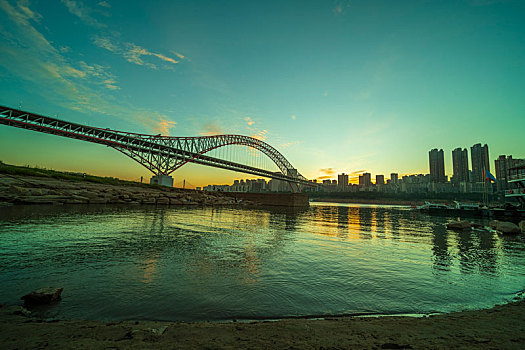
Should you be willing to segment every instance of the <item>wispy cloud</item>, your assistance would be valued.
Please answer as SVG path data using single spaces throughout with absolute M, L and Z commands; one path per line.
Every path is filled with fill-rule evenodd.
M 85 23 L 92 26 L 101 28 L 106 26 L 105 25 L 96 20 L 91 14 L 92 10 L 88 7 L 83 4 L 81 0 L 60 0 L 66 6 L 70 13 L 76 16 L 80 19 Z
M 175 128 L 177 123 L 174 121 L 168 119 L 168 116 L 158 113 L 148 114 L 141 115 L 143 114 L 137 116 L 146 126 L 156 134 L 160 134 L 164 136 L 170 136 L 170 130 Z
M 335 0 L 333 10 L 334 14 L 339 15 L 340 15 L 344 14 L 347 9 L 350 8 L 351 2 L 351 0 Z
M 206 136 L 210 136 L 223 134 L 222 128 L 217 125 L 218 124 L 213 123 L 209 123 L 205 125 L 204 126 L 204 131 L 199 133 L 201 134 L 200 135 Z
M 110 7 L 111 9 L 111 5 L 106 1 L 102 1 L 98 3 L 98 5 L 109 9 Z
M 93 39 L 93 43 L 99 47 L 103 48 L 107 50 L 115 53 L 121 50 L 119 48 L 118 46 L 113 44 L 108 38 L 100 37 L 99 38 L 98 36 Z
M 327 168 L 319 169 L 319 172 L 326 175 L 334 175 L 336 173 L 336 169 L 335 171 L 334 169 L 330 167 L 331 168 Z
M 256 132 L 257 133 L 251 135 L 251 137 L 259 140 L 264 141 L 267 139 L 268 134 L 268 130 L 260 130 Z
M 244 119 L 247 123 L 249 126 L 253 125 L 255 122 L 249 117 L 245 117 Z
M 281 144 L 278 146 L 280 150 L 281 149 L 285 149 L 290 147 L 294 145 L 298 145 L 302 142 L 298 141 L 291 141 L 293 142 L 289 142 Z
M 132 123 L 138 121 L 150 131 L 166 133 L 176 125 L 167 115 L 138 106 L 132 106 L 121 100 L 117 101 L 111 92 L 119 89 L 116 77 L 110 73 L 110 67 L 83 61 L 75 61 L 63 55 L 71 50 L 60 49 L 60 45 L 54 46 L 34 27 L 34 23 L 43 17 L 30 10 L 25 1 L 21 1 L 16 5 L 12 5 L 5 0 L 0 0 L 0 11 L 6 16 L 2 21 L 5 26 L 0 26 L 0 37 L 2 41 L 0 48 L 0 65 L 19 79 L 32 83 L 40 95 L 58 106 L 68 109 L 120 118 Z
M 121 44 L 107 37 L 96 36 L 92 39 L 94 44 L 99 47 L 120 55 L 127 61 L 134 64 L 142 66 L 146 66 L 153 69 L 157 69 L 159 65 L 146 61 L 145 62 L 145 57 L 152 56 L 171 64 L 178 64 L 180 61 L 160 53 L 152 52 L 141 46 L 128 42 Z

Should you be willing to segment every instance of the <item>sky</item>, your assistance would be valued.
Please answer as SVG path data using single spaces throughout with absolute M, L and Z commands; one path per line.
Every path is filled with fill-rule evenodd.
M 307 179 L 336 178 L 342 171 L 354 177 L 363 172 L 389 175 L 392 171 L 400 174 L 429 173 L 428 151 L 434 148 L 444 149 L 446 174 L 452 176 L 452 149 L 469 147 L 477 143 L 488 144 L 491 162 L 501 154 L 525 159 L 525 1 L 483 0 L 447 1 L 376 1 L 372 0 L 332 1 L 174 1 L 0 0 L 0 104 L 83 124 L 126 131 L 177 136 L 197 136 L 219 134 L 239 134 L 258 137 L 278 149 Z M 13 164 L 34 166 L 135 180 L 151 176 L 148 170 L 118 152 L 99 145 L 0 125 L 0 161 Z M 175 184 L 184 180 L 195 186 L 228 183 L 248 175 L 190 164 L 174 172 Z

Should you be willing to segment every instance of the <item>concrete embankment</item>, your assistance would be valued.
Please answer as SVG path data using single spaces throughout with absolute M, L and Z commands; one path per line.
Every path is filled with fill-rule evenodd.
M 232 197 L 225 196 L 220 193 L 212 193 L 140 184 L 124 184 L 120 185 L 97 183 L 85 181 L 75 181 L 46 177 L 0 174 L 0 205 L 41 204 L 142 204 L 165 205 L 224 205 L 251 204 L 249 200 L 239 201 Z

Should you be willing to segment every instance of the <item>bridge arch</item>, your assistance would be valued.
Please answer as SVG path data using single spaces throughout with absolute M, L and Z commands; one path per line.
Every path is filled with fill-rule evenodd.
M 297 171 L 286 158 L 277 150 L 266 142 L 255 138 L 242 135 L 214 135 L 216 136 L 196 137 L 195 142 L 203 141 L 203 148 L 199 150 L 198 154 L 191 159 L 188 159 L 176 165 L 166 173 L 169 174 L 188 163 L 202 155 L 219 148 L 234 145 L 239 145 L 249 147 L 259 151 L 266 155 L 271 160 L 275 163 L 283 175 L 288 176 L 301 176 L 298 174 L 292 174 Z

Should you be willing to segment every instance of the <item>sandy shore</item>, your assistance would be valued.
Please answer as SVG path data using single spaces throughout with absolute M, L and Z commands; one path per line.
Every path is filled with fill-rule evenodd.
M 525 302 L 523 300 L 485 310 L 469 311 L 420 318 L 406 317 L 340 317 L 315 320 L 295 319 L 267 322 L 240 323 L 236 322 L 220 323 L 199 322 L 195 323 L 183 323 L 152 321 L 134 321 L 111 322 L 72 320 L 45 320 L 19 315 L 11 315 L 5 307 L 0 309 L 0 348 L 5 349 L 166 349 L 232 349 L 237 348 L 266 349 L 403 349 L 522 349 L 525 342 Z

